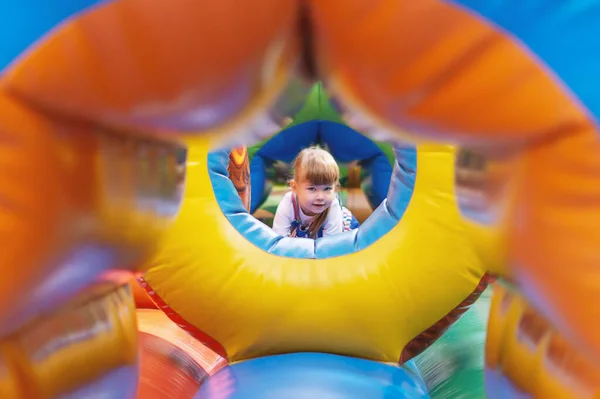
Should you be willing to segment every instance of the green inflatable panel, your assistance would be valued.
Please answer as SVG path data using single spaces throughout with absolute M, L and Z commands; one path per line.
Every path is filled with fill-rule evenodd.
M 491 288 L 488 288 L 474 305 L 437 341 L 429 348 L 415 359 L 418 368 L 428 387 L 432 399 L 485 399 L 484 376 L 484 355 L 487 327 L 491 297 Z

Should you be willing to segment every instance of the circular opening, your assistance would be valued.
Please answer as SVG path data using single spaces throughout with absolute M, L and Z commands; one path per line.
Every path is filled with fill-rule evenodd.
M 344 255 L 366 248 L 390 231 L 399 221 L 407 208 L 411 198 L 416 175 L 416 148 L 410 147 L 392 149 L 390 145 L 375 142 L 347 126 L 337 122 L 318 120 L 313 120 L 296 124 L 248 149 L 223 150 L 211 152 L 208 158 L 208 168 L 214 194 L 221 210 L 236 229 L 248 240 L 263 250 L 277 255 L 305 258 L 320 258 Z M 283 199 L 289 201 L 290 196 L 284 196 L 290 189 L 287 183 L 291 173 L 290 164 L 301 150 L 315 144 L 325 147 L 333 156 L 341 168 L 341 186 L 331 206 L 341 206 L 344 219 L 344 231 L 334 235 L 324 235 L 316 240 L 308 239 L 292 239 L 271 231 L 274 213 Z M 389 185 L 393 179 L 398 180 L 403 184 Z

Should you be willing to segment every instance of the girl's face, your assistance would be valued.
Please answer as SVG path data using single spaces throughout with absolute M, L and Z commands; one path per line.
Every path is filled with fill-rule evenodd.
M 299 205 L 304 213 L 308 216 L 314 216 L 321 213 L 330 207 L 335 197 L 335 187 L 333 184 L 329 185 L 316 185 L 306 181 L 298 181 L 291 180 L 291 187 L 297 198 Z

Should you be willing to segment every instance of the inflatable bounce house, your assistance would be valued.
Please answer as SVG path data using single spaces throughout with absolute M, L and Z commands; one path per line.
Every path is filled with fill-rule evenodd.
M 194 399 L 307 398 L 487 398 L 598 399 L 600 395 L 600 309 L 594 305 L 600 293 L 600 145 L 597 124 L 600 100 L 595 84 L 600 65 L 595 37 L 600 29 L 600 1 L 382 0 L 171 0 L 79 0 L 50 2 L 4 1 L 0 6 L 0 265 L 0 398 L 187 398 Z M 343 168 L 341 200 L 360 222 L 344 233 L 314 239 L 280 236 L 270 228 L 267 217 L 285 187 L 290 162 L 301 149 L 314 143 L 325 147 Z

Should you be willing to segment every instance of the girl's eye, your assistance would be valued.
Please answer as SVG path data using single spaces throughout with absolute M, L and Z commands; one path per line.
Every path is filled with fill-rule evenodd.
M 327 187 L 326 186 L 325 191 L 329 191 L 332 190 L 332 187 Z
M 310 191 L 315 191 L 315 188 L 313 187 L 308 187 L 307 189 Z

